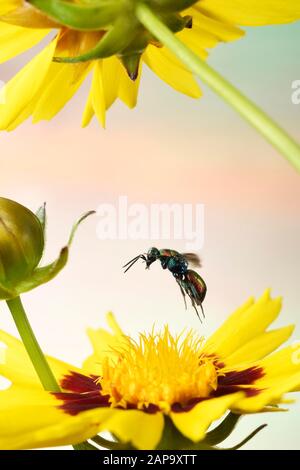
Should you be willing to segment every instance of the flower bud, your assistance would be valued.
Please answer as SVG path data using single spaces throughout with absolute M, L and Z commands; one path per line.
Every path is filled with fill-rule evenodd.
M 0 300 L 8 300 L 17 297 L 17 296 L 53 279 L 63 268 L 66 264 L 68 259 L 69 251 L 74 235 L 80 223 L 88 216 L 95 212 L 92 211 L 82 216 L 72 229 L 68 244 L 62 248 L 57 259 L 48 265 L 41 267 L 39 265 L 44 251 L 45 212 L 45 206 L 39 209 L 36 215 L 28 209 L 15 201 L 0 197 Z
M 42 256 L 44 245 L 44 238 L 43 229 L 40 221 L 37 216 L 25 207 L 9 199 L 0 198 L 0 283 L 9 288 L 13 286 L 23 279 L 30 275 L 39 263 Z

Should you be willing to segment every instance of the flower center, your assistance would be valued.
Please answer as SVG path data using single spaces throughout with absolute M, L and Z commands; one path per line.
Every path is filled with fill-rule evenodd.
M 123 345 L 110 356 L 105 358 L 102 364 L 102 374 L 99 380 L 102 395 L 109 396 L 111 405 L 125 408 L 134 407 L 145 409 L 154 405 L 164 412 L 168 412 L 174 404 L 186 405 L 193 400 L 208 397 L 217 387 L 217 371 L 212 360 L 201 354 L 202 338 L 196 337 L 191 331 L 184 339 L 181 335 L 173 338 L 166 326 L 161 334 L 140 335 L 138 343 L 126 337 Z

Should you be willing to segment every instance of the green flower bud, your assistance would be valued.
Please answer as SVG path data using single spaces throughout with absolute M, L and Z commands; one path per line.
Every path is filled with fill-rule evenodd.
M 46 215 L 44 206 L 35 214 L 25 207 L 14 201 L 0 197 L 0 300 L 6 300 L 14 298 L 22 293 L 30 290 L 54 278 L 65 265 L 68 259 L 69 250 L 73 237 L 78 226 L 91 212 L 84 215 L 73 227 L 68 244 L 62 249 L 58 258 L 52 263 L 43 267 L 39 267 L 44 249 L 45 235 L 44 237 Z
M 41 260 L 44 247 L 44 238 L 42 225 L 38 217 L 25 207 L 13 201 L 4 198 L 0 198 L 0 283 L 9 287 L 12 286 L 32 273 Z

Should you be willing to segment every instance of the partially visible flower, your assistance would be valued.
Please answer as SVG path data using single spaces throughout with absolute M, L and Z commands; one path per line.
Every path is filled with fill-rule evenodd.
M 55 38 L 6 85 L 6 103 L 0 106 L 0 129 L 13 130 L 31 115 L 34 122 L 52 119 L 73 96 L 89 74 L 93 74 L 91 88 L 84 112 L 82 124 L 86 126 L 95 115 L 100 122 L 105 126 L 105 112 L 119 97 L 130 109 L 136 105 L 141 69 L 140 62 L 145 63 L 163 80 L 176 90 L 194 98 L 201 97 L 201 91 L 193 76 L 172 53 L 156 41 L 154 37 L 138 23 L 132 11 L 136 2 L 124 2 L 111 0 L 87 3 L 73 0 L 69 2 L 46 0 L 0 0 L 0 61 L 4 62 L 34 46 L 48 36 L 52 30 L 57 31 Z M 232 41 L 241 38 L 244 34 L 239 25 L 255 26 L 286 23 L 300 18 L 300 5 L 298 0 L 290 0 L 286 2 L 279 0 L 227 0 L 225 5 L 224 0 L 150 0 L 148 3 L 165 23 L 176 33 L 181 40 L 203 59 L 207 58 L 207 50 L 222 42 Z M 52 63 L 53 58 L 84 56 L 99 45 L 99 41 L 103 39 L 107 42 L 112 25 L 118 22 L 121 27 L 121 33 L 117 30 L 112 40 L 90 61 L 75 63 Z M 92 9 L 102 8 L 103 4 L 109 13 L 106 25 L 101 16 L 90 14 L 88 23 L 84 23 L 81 10 L 70 19 L 70 8 L 78 9 L 82 4 L 86 12 L 88 7 Z
M 36 215 L 25 207 L 14 201 L 0 197 L 0 300 L 8 300 L 18 297 L 21 293 L 26 292 L 36 287 L 53 279 L 63 268 L 66 264 L 68 259 L 70 245 L 79 223 L 92 212 L 86 214 L 74 225 L 69 242 L 61 251 L 58 258 L 52 263 L 46 266 L 39 266 L 44 250 L 45 238 L 44 234 L 45 230 L 46 217 L 45 206 L 41 207 Z
M 125 336 L 110 313 L 107 318 L 113 333 L 102 330 L 88 330 L 94 351 L 80 369 L 49 357 L 49 362 L 63 390 L 61 393 L 48 393 L 42 389 L 21 343 L 3 331 L 0 335 L 0 340 L 7 345 L 5 363 L 0 366 L 0 373 L 12 382 L 11 388 L 0 392 L 0 449 L 24 449 L 77 443 L 94 436 L 103 431 L 109 431 L 123 443 L 128 443 L 138 449 L 177 448 L 188 445 L 200 448 L 212 442 L 212 434 L 207 432 L 210 425 L 230 410 L 237 415 L 280 410 L 277 406 L 284 402 L 284 393 L 300 388 L 300 364 L 292 361 L 293 345 L 269 355 L 290 337 L 293 326 L 266 331 L 268 327 L 277 317 L 281 308 L 281 299 L 271 299 L 268 290 L 256 303 L 252 298 L 234 312 L 224 324 L 206 341 L 193 332 L 173 336 L 167 327 L 160 333 L 140 334 L 136 341 Z M 177 434 L 178 442 L 166 440 L 166 433 L 171 425 Z M 222 435 L 217 438 L 215 432 L 214 437 L 216 444 L 227 436 Z

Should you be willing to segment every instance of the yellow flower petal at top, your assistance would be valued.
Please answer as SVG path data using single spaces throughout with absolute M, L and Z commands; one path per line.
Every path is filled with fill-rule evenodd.
M 36 45 L 39 42 L 45 37 L 46 37 L 51 30 L 43 29 L 30 29 L 13 25 L 6 23 L 0 22 L 0 42 L 1 46 L 0 53 L 0 63 L 4 62 L 14 57 Z
M 22 4 L 22 0 L 0 0 L 0 14 L 2 15 L 17 8 Z
M 246 0 L 226 0 L 226 6 L 224 9 L 224 0 L 203 0 L 198 3 L 200 10 L 217 17 L 224 19 L 230 23 L 251 26 L 258 26 L 272 24 L 278 24 L 287 23 L 300 18 L 300 5 L 298 0 Z
M 273 406 L 287 403 L 285 394 L 300 387 L 300 360 L 294 360 L 295 347 L 291 346 L 273 354 L 267 355 L 288 338 L 292 331 L 292 326 L 270 331 L 265 331 L 269 324 L 277 317 L 281 304 L 280 300 L 271 300 L 268 290 L 256 303 L 252 298 L 234 313 L 207 342 L 193 331 L 173 336 L 167 326 L 163 331 L 140 334 L 136 341 L 126 336 L 117 324 L 112 314 L 108 314 L 108 322 L 112 331 L 98 330 L 88 330 L 95 351 L 85 362 L 82 370 L 49 357 L 47 359 L 60 384 L 62 392 L 52 393 L 44 391 L 38 382 L 25 350 L 18 340 L 2 332 L 0 339 L 7 347 L 0 373 L 12 382 L 12 387 L 0 392 L 0 429 L 5 429 L 5 435 L 0 433 L 0 449 L 30 448 L 78 443 L 103 431 L 111 432 L 124 447 L 128 444 L 140 449 L 160 448 L 164 433 L 164 427 L 173 423 L 182 437 L 200 448 L 210 425 L 230 410 L 238 414 L 282 410 Z M 241 335 L 242 341 L 236 339 L 236 335 Z
M 34 101 L 42 86 L 46 75 L 49 69 L 56 45 L 56 40 L 54 40 L 40 53 L 19 72 L 5 87 L 5 104 L 0 104 L 0 129 L 13 129 L 19 125 L 23 120 L 28 118 L 34 109 Z
M 39 6 L 39 2 L 33 0 L 33 5 L 22 0 L 0 0 L 0 60 L 5 61 L 30 48 L 45 37 L 51 29 L 58 30 L 57 49 L 53 43 L 21 72 L 7 84 L 7 102 L 0 106 L 0 129 L 13 130 L 32 114 L 34 123 L 42 119 L 52 119 L 74 95 L 89 73 L 93 73 L 93 79 L 82 120 L 82 125 L 86 127 L 95 114 L 100 123 L 105 127 L 105 113 L 116 100 L 120 98 L 130 109 L 136 105 L 139 82 L 141 75 L 141 67 L 137 65 L 133 81 L 128 77 L 129 69 L 125 70 L 126 61 L 121 54 L 104 54 L 86 63 L 70 64 L 55 64 L 50 67 L 48 61 L 56 57 L 74 58 L 92 50 L 103 36 L 106 30 L 100 28 L 83 30 L 62 23 L 52 14 L 47 13 L 46 2 Z M 278 24 L 293 21 L 300 18 L 300 9 L 298 0 L 284 3 L 280 0 L 258 1 L 228 0 L 225 8 L 223 0 L 200 0 L 182 11 L 185 18 L 191 17 L 193 21 L 182 22 L 182 26 L 174 25 L 179 39 L 204 60 L 207 56 L 207 51 L 221 42 L 229 42 L 240 38 L 245 34 L 238 25 L 249 25 Z M 191 72 L 168 49 L 157 42 L 151 34 L 144 45 L 142 36 L 134 47 L 134 42 L 125 49 L 124 55 L 132 53 L 133 60 L 144 62 L 164 81 L 176 90 L 193 98 L 199 98 L 202 93 Z M 72 36 L 73 47 L 68 50 L 62 50 L 59 45 L 66 36 Z M 30 87 L 35 81 L 39 87 Z

